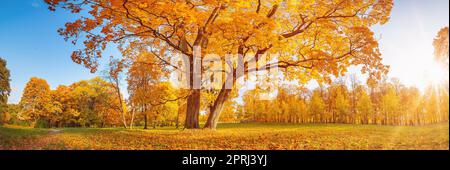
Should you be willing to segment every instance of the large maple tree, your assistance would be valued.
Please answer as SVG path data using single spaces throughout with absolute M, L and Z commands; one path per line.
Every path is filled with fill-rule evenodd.
M 244 65 L 236 64 L 232 66 L 230 78 L 226 79 L 215 100 L 206 127 L 215 129 L 224 105 L 233 89 L 225 88 L 226 82 L 236 83 L 237 79 L 243 76 L 234 74 L 242 66 L 245 73 L 259 70 L 249 67 L 248 63 L 259 60 L 261 55 L 273 53 L 281 54 L 276 62 L 261 64 L 261 68 L 279 67 L 288 79 L 296 79 L 302 82 L 312 79 L 329 81 L 331 76 L 339 76 L 344 74 L 351 65 L 361 65 L 361 71 L 369 75 L 369 80 L 379 78 L 388 71 L 388 66 L 383 64 L 377 41 L 370 27 L 379 24 L 384 24 L 388 21 L 393 5 L 393 0 L 245 0 L 82 0 L 46 0 L 51 11 L 61 8 L 74 13 L 81 13 L 76 21 L 67 23 L 58 33 L 75 44 L 79 41 L 83 42 L 84 48 L 73 52 L 72 57 L 73 61 L 83 65 L 95 72 L 98 66 L 98 61 L 109 42 L 118 44 L 124 59 L 131 54 L 145 50 L 157 59 L 165 61 L 159 67 L 170 67 L 170 59 L 174 53 L 180 53 L 188 58 L 190 70 L 194 70 L 194 47 L 201 47 L 201 54 L 215 54 L 222 56 L 233 54 L 244 56 Z M 201 90 L 191 87 L 187 103 L 185 128 L 199 128 L 198 118 L 200 107 Z M 190 72 L 190 85 L 194 84 L 194 73 Z

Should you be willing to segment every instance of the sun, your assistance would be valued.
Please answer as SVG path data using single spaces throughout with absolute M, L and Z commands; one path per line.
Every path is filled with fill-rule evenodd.
M 428 86 L 431 85 L 437 85 L 441 84 L 445 81 L 448 80 L 448 72 L 444 67 L 442 64 L 430 57 L 430 61 L 423 63 L 424 65 L 424 84 Z
M 395 68 L 394 73 L 389 76 L 399 78 L 402 82 L 411 87 L 416 87 L 422 91 L 426 90 L 429 86 L 437 86 L 445 84 L 448 80 L 449 73 L 448 68 L 445 63 L 440 62 L 436 60 L 434 56 L 429 54 L 432 52 L 431 47 L 429 50 L 421 49 L 423 50 L 418 50 L 413 53 L 406 52 L 405 56 L 409 56 L 409 60 L 401 64 L 397 64 Z

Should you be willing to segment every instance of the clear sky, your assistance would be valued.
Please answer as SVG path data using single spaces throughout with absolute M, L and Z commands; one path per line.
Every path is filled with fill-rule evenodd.
M 57 33 L 57 29 L 63 27 L 66 22 L 75 20 L 73 15 L 66 13 L 62 10 L 57 10 L 55 13 L 48 10 L 45 3 L 41 0 L 4 0 L 0 6 L 0 57 L 6 59 L 11 73 L 11 81 L 12 93 L 9 100 L 10 103 L 19 103 L 24 88 L 26 84 L 31 77 L 38 77 L 46 79 L 52 88 L 56 88 L 59 84 L 68 85 L 77 81 L 91 78 L 96 76 L 80 65 L 73 63 L 70 57 L 72 50 L 78 49 L 70 43 L 64 41 L 64 39 Z M 111 49 L 105 56 L 115 53 Z
M 96 76 L 83 67 L 72 62 L 70 58 L 71 52 L 77 48 L 65 41 L 57 34 L 56 30 L 62 27 L 68 21 L 74 20 L 74 16 L 59 10 L 55 13 L 49 11 L 41 0 L 5 0 L 0 6 L 0 56 L 8 61 L 8 67 L 11 71 L 11 80 L 12 92 L 9 103 L 17 103 L 20 99 L 23 88 L 29 79 L 34 76 L 46 79 L 53 89 L 60 84 L 68 85 L 74 82 Z M 402 82 L 408 85 L 415 85 L 423 88 L 424 80 L 428 77 L 426 73 L 434 66 L 430 63 L 433 52 L 432 40 L 441 27 L 449 26 L 449 0 L 396 0 L 390 23 L 386 25 L 374 28 L 377 37 L 379 38 L 385 64 L 391 65 L 391 71 L 390 76 L 399 77 Z M 114 50 L 108 50 L 106 56 L 118 53 Z
M 439 30 L 443 27 L 449 25 L 449 0 L 394 0 L 395 3 L 390 22 L 387 24 L 374 29 L 377 33 L 380 39 L 380 46 L 385 64 L 391 65 L 390 76 L 399 78 L 404 84 L 417 87 L 423 90 L 428 83 L 433 82 L 437 79 L 443 76 L 442 71 L 436 63 L 432 60 L 434 51 L 433 40 Z

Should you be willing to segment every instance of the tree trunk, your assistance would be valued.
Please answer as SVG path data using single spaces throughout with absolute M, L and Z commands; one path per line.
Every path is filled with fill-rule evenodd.
M 180 111 L 178 111 L 176 119 L 176 129 L 179 129 L 179 121 L 180 115 Z
M 130 129 L 133 129 L 134 124 L 135 110 L 133 106 L 132 112 L 130 125 Z
M 144 129 L 148 129 L 148 120 L 147 115 L 148 114 L 144 113 Z
M 144 129 L 148 129 L 148 125 L 147 110 L 147 105 L 145 105 L 143 106 L 144 120 Z
M 159 113 L 157 111 L 154 117 L 153 124 L 153 129 L 156 129 L 157 123 L 157 118 Z
M 186 115 L 185 128 L 188 129 L 198 129 L 199 127 L 199 122 L 200 102 L 200 89 L 193 89 L 187 100 L 187 106 Z
M 187 99 L 186 113 L 185 122 L 184 128 L 189 129 L 198 129 L 199 127 L 199 123 L 200 101 L 200 96 L 201 96 L 199 87 L 195 87 L 195 81 L 201 81 L 201 61 L 200 64 L 200 70 L 196 70 L 195 68 L 196 64 L 198 64 L 195 57 L 195 49 L 192 56 L 189 56 L 189 84 L 191 92 Z M 186 39 L 186 37 L 181 37 L 180 47 L 182 51 L 189 51 L 188 47 L 189 45 Z M 199 29 L 199 33 L 194 43 L 194 47 L 201 45 L 201 41 L 202 42 L 204 38 L 201 29 Z
M 154 115 L 153 128 L 154 129 L 156 129 L 157 122 L 155 121 L 157 121 L 157 117 L 155 116 Z
M 114 81 L 115 84 L 113 85 L 116 87 L 114 87 L 118 96 L 119 104 L 120 104 L 119 109 L 120 113 L 121 111 L 122 122 L 125 129 L 129 128 L 127 126 L 127 124 L 125 114 L 125 109 L 124 111 L 123 106 L 122 95 L 120 91 L 119 80 L 115 78 L 112 80 L 110 81 Z
M 211 108 L 211 112 L 206 123 L 204 128 L 215 129 L 216 129 L 219 118 L 222 111 L 225 103 L 229 96 L 231 92 L 231 89 L 226 89 L 223 87 L 214 103 L 213 107 Z

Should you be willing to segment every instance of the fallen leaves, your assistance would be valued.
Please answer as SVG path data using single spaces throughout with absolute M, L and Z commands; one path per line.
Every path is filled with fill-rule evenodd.
M 228 124 L 216 131 L 204 130 L 176 130 L 172 129 L 146 130 L 100 129 L 65 129 L 56 134 L 37 132 L 33 135 L 21 135 L 25 129 L 0 128 L 0 149 L 15 150 L 19 149 L 32 150 L 105 150 L 379 150 L 404 149 L 423 150 L 438 149 L 447 150 L 449 141 L 448 124 L 413 127 L 391 126 L 328 125 L 288 125 L 266 124 Z M 31 129 L 35 132 L 40 129 Z

